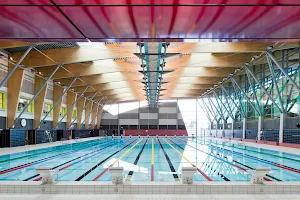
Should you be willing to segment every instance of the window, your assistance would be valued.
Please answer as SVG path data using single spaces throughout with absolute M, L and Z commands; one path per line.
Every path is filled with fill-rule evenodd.
M 20 111 L 20 112 L 26 107 L 30 100 L 28 99 L 20 98 L 18 106 L 18 111 Z M 33 113 L 34 111 L 34 100 L 28 107 L 26 111 L 26 112 Z
M 43 110 L 43 114 L 46 114 L 52 109 L 53 105 L 51 104 L 44 104 Z M 49 114 L 49 116 L 53 116 L 53 112 L 52 110 Z
M 61 108 L 61 114 L 60 114 L 62 117 L 66 115 L 67 111 L 67 108 Z
M 6 93 L 0 92 L 0 109 L 4 109 L 5 111 L 6 107 Z
M 118 113 L 118 108 L 119 110 L 118 105 L 119 104 L 107 104 L 109 105 L 105 105 L 103 108 L 103 110 L 107 111 L 108 112 L 113 115 L 117 115 Z
M 73 118 L 77 118 L 77 110 L 75 108 L 73 111 L 73 117 L 72 115 Z

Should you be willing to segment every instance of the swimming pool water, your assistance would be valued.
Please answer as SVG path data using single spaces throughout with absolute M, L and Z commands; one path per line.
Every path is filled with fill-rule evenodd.
M 56 171 L 56 181 L 111 181 L 111 176 L 107 167 L 116 166 L 124 167 L 124 175 L 125 181 L 142 182 L 151 181 L 168 182 L 181 181 L 181 167 L 196 167 L 197 171 L 194 176 L 194 182 L 209 181 L 239 181 L 241 182 L 250 181 L 251 176 L 249 171 L 259 167 L 269 167 L 272 171 L 265 177 L 265 181 L 300 181 L 300 155 L 234 144 L 227 142 L 212 140 L 208 138 L 166 137 L 135 138 L 126 137 L 124 138 L 103 138 L 52 147 L 17 153 L 0 156 L 0 181 L 38 181 L 42 179 L 35 171 L 36 166 L 46 166 L 51 168 Z

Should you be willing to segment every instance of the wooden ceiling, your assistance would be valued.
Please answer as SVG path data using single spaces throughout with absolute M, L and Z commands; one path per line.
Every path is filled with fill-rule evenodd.
M 29 53 L 22 63 L 25 68 L 34 69 L 35 72 L 45 77 L 49 76 L 57 64 L 63 64 L 63 68 L 60 68 L 55 74 L 53 79 L 62 85 L 69 85 L 76 76 L 81 77 L 73 84 L 72 89 L 77 92 L 82 92 L 87 84 L 91 84 L 93 88 L 89 88 L 85 93 L 85 96 L 92 96 L 97 91 L 116 102 L 141 101 L 145 100 L 144 86 L 141 82 L 143 76 L 140 72 L 141 60 L 133 54 L 138 52 L 137 44 L 132 42 L 126 42 L 122 43 L 91 43 L 87 45 L 69 48 L 49 49 L 39 51 L 35 50 Z M 162 85 L 163 90 L 161 99 L 188 98 L 197 97 L 241 66 L 246 62 L 250 61 L 253 56 L 258 55 L 273 43 L 236 42 L 228 43 L 180 43 L 172 42 L 169 47 L 167 53 L 181 53 L 181 55 L 176 56 L 166 59 L 166 70 L 176 70 L 163 76 L 166 83 Z M 24 42 L 1 42 L 0 47 L 2 49 L 32 45 Z M 18 61 L 24 52 L 15 52 L 10 55 L 14 62 Z M 287 48 L 300 45 L 291 43 L 282 43 L 281 48 Z M 95 99 L 102 97 L 96 96 Z

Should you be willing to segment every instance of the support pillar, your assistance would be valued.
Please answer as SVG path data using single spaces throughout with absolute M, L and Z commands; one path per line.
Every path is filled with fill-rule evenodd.
M 217 136 L 218 130 L 218 126 L 219 122 L 217 121 L 216 120 L 215 133 L 216 138 L 218 135 Z
M 231 137 L 233 138 L 234 127 L 235 119 L 232 119 L 231 133 Z
M 225 128 L 226 124 L 226 122 L 227 121 L 223 120 L 222 129 L 222 137 L 225 137 L 225 132 L 226 126 Z
M 45 97 L 48 83 L 54 75 L 56 72 L 62 65 L 57 65 L 56 67 L 49 77 L 45 80 L 44 79 L 37 76 L 36 76 L 35 80 L 35 84 L 34 89 L 35 93 L 31 100 L 28 103 L 22 110 L 20 114 L 18 116 L 14 121 L 18 121 L 24 112 L 26 112 L 27 108 L 31 105 L 30 104 L 34 102 L 37 103 L 36 108 L 35 110 L 34 108 L 34 122 L 33 124 L 34 128 L 39 128 L 40 126 L 40 121 Z
M 46 94 L 48 83 L 43 87 L 43 86 L 45 82 L 46 81 L 42 78 L 37 76 L 35 76 L 34 90 L 34 94 L 38 94 L 36 97 L 34 101 L 34 113 L 33 128 L 35 129 L 40 128 L 40 125 L 41 117 L 44 105 L 44 102 Z M 42 87 L 44 88 L 38 93 L 38 92 Z
M 66 126 L 66 128 L 69 128 L 71 126 L 71 122 L 73 114 L 74 107 L 73 103 L 75 102 L 76 98 L 76 94 L 71 92 L 67 92 L 67 110 L 71 110 L 67 113 Z
M 92 107 L 94 103 L 92 102 L 87 102 L 90 103 L 86 106 L 85 111 L 85 129 L 87 129 L 89 125 L 89 121 L 91 120 L 89 120 L 92 109 Z
M 24 74 L 24 70 L 19 68 L 18 67 L 7 81 L 7 128 L 13 128 L 14 126 L 14 121 L 16 116 L 16 112 L 18 107 L 19 100 L 19 96 L 21 91 L 23 80 Z M 9 65 L 8 68 L 8 72 L 10 72 L 12 70 L 13 66 Z
M 209 136 L 212 136 L 213 122 L 210 122 L 209 131 Z
M 58 126 L 58 122 L 60 114 L 61 104 L 63 97 L 68 91 L 70 88 L 78 78 L 79 77 L 75 77 L 71 83 L 67 88 L 60 87 L 55 84 L 53 86 L 53 105 L 52 107 L 44 117 L 42 120 L 43 123 L 44 121 L 49 114 L 53 111 L 53 128 L 55 128 Z M 58 107 L 58 108 L 55 107 L 59 106 Z
M 257 140 L 260 141 L 261 139 L 261 132 L 263 129 L 263 116 L 259 116 L 258 119 L 258 127 Z
M 84 97 L 80 97 L 80 98 L 77 103 L 77 129 L 80 129 L 81 125 L 82 118 L 83 108 L 86 102 L 87 103 L 88 103 Z
M 57 102 L 57 104 L 53 109 L 53 128 L 57 127 L 58 122 L 60 114 L 61 106 L 62 99 L 60 99 L 60 97 L 63 93 L 64 92 L 64 88 L 56 85 L 54 83 L 53 88 L 53 102 Z
M 243 119 L 242 123 L 243 121 L 242 127 L 243 125 L 242 129 L 243 127 L 242 132 L 242 139 L 245 139 L 246 131 L 247 127 L 246 126 L 247 119 L 245 118 L 243 118 Z
M 102 115 L 103 111 L 103 107 L 101 106 L 97 109 L 99 109 L 98 112 L 99 112 L 97 116 L 97 129 L 100 129 Z
M 100 109 L 100 105 L 96 104 L 93 104 L 92 112 L 91 117 L 91 128 L 94 129 L 95 127 L 95 121 L 98 110 Z
M 281 113 L 280 116 L 280 121 L 279 136 L 279 143 L 283 143 L 283 132 L 285 128 L 286 130 L 286 123 L 287 117 L 287 113 Z

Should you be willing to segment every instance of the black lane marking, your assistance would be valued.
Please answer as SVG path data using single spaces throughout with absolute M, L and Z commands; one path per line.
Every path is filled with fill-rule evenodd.
M 209 145 L 212 147 L 214 147 L 218 149 L 221 149 L 225 151 L 230 152 L 233 156 L 233 154 L 237 154 L 242 157 L 247 157 L 245 158 L 249 157 L 249 158 L 260 162 L 261 161 L 265 162 L 266 163 L 275 167 L 279 167 L 278 168 L 287 170 L 297 173 L 299 172 L 295 172 L 300 170 L 294 168 L 279 164 L 276 163 L 271 161 L 260 158 L 253 156 L 250 155 L 245 153 L 241 153 L 233 150 L 229 150 L 224 147 L 219 147 L 217 143 L 216 146 L 214 144 L 210 143 Z M 195 142 L 199 144 L 201 143 Z
M 266 162 L 267 163 L 270 165 L 273 164 L 273 166 L 283 169 L 286 168 L 285 170 L 287 170 L 297 173 L 299 172 L 295 172 L 295 171 L 299 171 L 298 169 L 290 167 L 283 165 L 267 160 L 253 156 L 250 155 L 245 153 L 244 154 L 242 153 L 231 150 L 226 149 L 221 147 L 215 146 L 211 144 L 210 145 L 220 149 L 224 149 L 223 150 L 233 153 L 232 152 L 241 156 L 244 157 L 246 156 L 252 158 L 252 159 L 257 161 L 257 160 Z M 293 169 L 294 171 L 292 171 Z M 282 168 L 283 167 L 285 168 Z M 292 170 L 289 170 L 290 169 Z
M 23 180 L 23 181 L 27 181 L 34 178 L 38 177 L 40 174 L 36 174 L 36 175 L 30 177 Z
M 99 166 L 105 162 L 110 158 L 121 151 L 127 147 L 131 144 L 138 140 L 139 139 L 135 139 L 135 140 L 131 142 L 125 146 L 121 149 L 112 154 L 103 160 L 101 161 L 90 169 L 83 174 L 74 181 L 79 181 L 83 178 L 90 173 Z
M 137 164 L 142 153 L 145 147 L 148 140 L 148 137 L 142 148 L 135 160 L 134 163 L 134 165 L 138 165 Z M 130 181 L 133 174 L 133 171 L 130 171 L 128 174 L 127 178 L 126 176 L 126 181 Z
M 253 168 L 247 165 L 241 163 L 235 160 L 232 160 L 237 163 L 238 163 L 238 164 L 246 167 L 252 170 L 255 170 L 255 168 Z M 283 181 L 280 179 L 275 177 L 268 174 L 266 174 L 266 176 L 271 178 L 277 181 Z
M 229 179 L 225 176 L 219 172 L 217 172 L 217 176 L 218 174 L 222 179 L 226 181 L 230 181 L 230 179 Z M 183 150 L 185 149 L 183 148 L 176 143 L 174 142 L 170 139 L 168 140 L 171 142 Z M 213 168 L 209 166 L 208 165 L 208 169 L 210 167 L 211 170 L 213 170 Z M 212 172 L 216 172 L 216 168 L 215 170 Z M 199 150 L 197 148 L 194 149 Z M 209 153 L 208 155 L 210 156 Z
M 58 154 L 52 156 L 37 160 L 24 164 L 10 168 L 0 171 L 0 175 L 3 172 L 5 172 L 13 170 L 17 168 L 21 168 L 20 169 L 22 168 L 29 167 L 38 162 L 44 161 L 46 160 L 50 160 L 55 157 L 65 154 L 66 152 Z M 74 152 L 78 151 L 92 147 L 93 146 L 88 146 L 84 148 L 79 149 Z M 94 146 L 100 145 L 98 144 L 100 143 L 93 145 Z M 101 143 L 99 144 L 104 144 L 102 143 Z
M 113 146 L 119 142 L 115 143 L 114 143 L 110 145 L 97 150 L 95 150 L 91 152 L 80 156 L 64 163 L 58 165 L 50 169 L 52 169 L 52 170 L 64 165 L 78 159 L 83 157 L 89 155 L 98 151 L 100 151 L 109 147 Z
M 104 147 L 102 148 L 91 152 L 78 157 L 64 163 L 58 165 L 50 169 L 52 169 L 52 170 L 57 168 L 61 166 L 71 162 L 78 159 L 90 154 L 94 153 L 98 151 L 100 151 L 106 148 L 110 147 L 112 146 L 106 146 L 108 147 Z M 23 180 L 23 181 L 27 181 L 38 176 L 39 176 L 39 174 L 35 174 L 37 175 L 34 175 Z M 113 141 L 108 141 L 110 142 L 104 142 L 99 144 L 93 145 L 95 146 L 105 144 L 112 142 Z M 114 145 L 118 143 L 113 143 L 115 144 L 111 144 Z M 77 151 L 83 150 L 81 149 Z M 85 147 L 88 148 L 90 147 Z M 83 149 L 85 149 L 84 147 Z
M 159 144 L 161 148 L 162 149 L 166 159 L 167 159 L 167 161 L 171 171 L 173 172 L 173 178 L 174 176 L 175 181 L 179 181 L 179 178 L 175 169 L 167 154 L 164 149 L 159 139 L 158 140 Z

